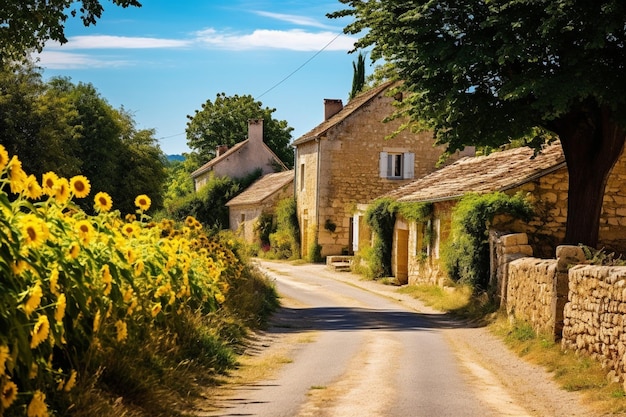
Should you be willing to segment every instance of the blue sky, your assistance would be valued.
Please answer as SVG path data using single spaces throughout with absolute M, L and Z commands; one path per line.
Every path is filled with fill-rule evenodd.
M 275 108 L 274 119 L 286 120 L 292 128 L 294 140 L 323 121 L 323 99 L 328 98 L 347 100 L 353 77 L 352 62 L 356 60 L 356 54 L 348 54 L 356 38 L 341 33 L 347 21 L 326 19 L 326 14 L 341 9 L 343 5 L 336 0 L 271 0 L 186 0 L 178 2 L 170 0 L 143 0 L 141 8 L 121 8 L 102 0 L 105 9 L 102 17 L 95 26 L 85 28 L 77 17 L 66 22 L 66 32 L 69 42 L 63 45 L 48 43 L 39 58 L 46 79 L 53 76 L 69 76 L 74 83 L 82 82 L 91 83 L 110 104 L 117 108 L 122 106 L 133 113 L 138 128 L 154 128 L 162 150 L 167 154 L 187 153 L 185 130 L 188 114 L 193 115 L 207 99 L 214 100 L 217 93 L 251 95 L 263 103 L 263 107 Z M 366 59 L 366 75 L 374 70 Z

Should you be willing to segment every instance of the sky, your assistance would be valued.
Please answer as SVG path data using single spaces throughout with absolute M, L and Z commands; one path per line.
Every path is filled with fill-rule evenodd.
M 161 149 L 167 154 L 178 154 L 189 151 L 185 134 L 187 115 L 192 115 L 208 100 L 214 102 L 216 95 L 223 92 L 228 96 L 251 95 L 265 107 L 276 109 L 272 118 L 286 121 L 293 129 L 293 141 L 323 122 L 323 100 L 327 98 L 347 100 L 353 77 L 353 63 L 358 58 L 356 53 L 349 54 L 357 37 L 343 34 L 342 30 L 349 21 L 345 19 L 327 19 L 326 14 L 344 8 L 338 0 L 183 0 L 140 0 L 142 7 L 121 8 L 105 0 L 101 0 L 105 10 L 95 26 L 84 27 L 79 17 L 67 19 L 65 34 L 69 41 L 62 45 L 49 41 L 38 58 L 45 79 L 55 76 L 69 77 L 73 83 L 91 83 L 113 107 L 126 109 L 132 113 L 138 129 L 155 129 Z M 373 71 L 371 61 L 366 59 L 366 75 Z

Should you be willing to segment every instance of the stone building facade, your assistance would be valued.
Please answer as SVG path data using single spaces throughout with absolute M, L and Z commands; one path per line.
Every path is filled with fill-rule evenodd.
M 364 222 L 358 208 L 379 196 L 413 180 L 434 171 L 444 148 L 434 146 L 432 132 L 414 133 L 406 129 L 391 139 L 387 138 L 400 127 L 401 120 L 382 122 L 395 111 L 394 101 L 401 98 L 388 95 L 395 85 L 387 83 L 364 93 L 353 99 L 344 107 L 340 100 L 324 100 L 325 120 L 315 128 L 292 143 L 296 150 L 295 163 L 296 176 L 295 191 L 301 236 L 301 245 L 304 255 L 314 243 L 321 245 L 321 256 L 348 254 L 358 248 L 359 231 Z
M 533 151 L 528 148 L 520 148 L 494 153 L 490 155 L 464 159 L 385 195 L 401 202 L 432 202 L 433 214 L 429 224 L 413 224 L 400 217 L 397 221 L 396 230 L 406 229 L 408 233 L 395 231 L 392 269 L 400 281 L 441 283 L 446 278 L 439 259 L 439 248 L 448 238 L 453 208 L 461 197 L 469 192 L 482 193 L 501 191 L 511 195 L 520 192 L 530 197 L 536 207 L 536 216 L 528 222 L 512 219 L 506 215 L 497 216 L 491 225 L 494 229 L 514 233 L 526 233 L 535 256 L 542 258 L 551 258 L 564 239 L 567 213 L 568 173 L 561 147 L 557 141 L 532 160 Z M 607 184 L 600 223 L 599 245 L 605 248 L 626 253 L 626 166 L 626 156 L 624 152 L 614 167 Z M 398 241 L 407 238 L 407 243 Z

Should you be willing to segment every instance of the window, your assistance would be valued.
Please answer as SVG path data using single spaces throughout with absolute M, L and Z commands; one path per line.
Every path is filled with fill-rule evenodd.
M 300 191 L 303 191 L 304 189 L 305 171 L 305 165 L 303 162 L 300 166 Z
M 406 152 L 380 152 L 380 177 L 390 179 L 412 179 L 414 176 L 414 153 Z

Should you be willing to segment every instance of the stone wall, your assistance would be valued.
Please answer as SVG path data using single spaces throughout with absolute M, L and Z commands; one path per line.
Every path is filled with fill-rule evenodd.
M 572 350 L 589 355 L 602 363 L 612 379 L 624 381 L 626 372 L 626 267 L 609 267 L 581 265 L 571 269 L 569 273 L 569 300 L 565 307 L 565 318 L 562 343 L 563 349 Z
M 542 259 L 527 257 L 518 258 L 509 262 L 502 278 L 506 281 L 506 290 L 503 294 L 503 300 L 508 316 L 513 320 L 525 321 L 532 325 L 533 329 L 538 333 L 560 339 L 563 333 L 565 304 L 568 296 L 568 271 L 570 267 L 584 261 L 585 257 L 581 249 L 573 246 L 558 246 L 556 253 L 557 259 Z M 524 241 L 521 235 L 509 235 L 499 238 L 505 241 L 504 248 L 509 248 L 509 254 L 519 254 L 519 243 Z

